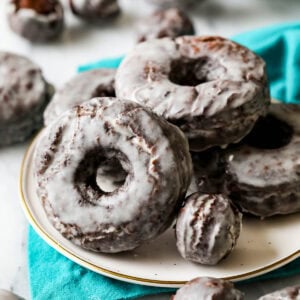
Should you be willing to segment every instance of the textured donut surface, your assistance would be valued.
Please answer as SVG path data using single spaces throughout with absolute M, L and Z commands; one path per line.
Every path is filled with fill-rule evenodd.
M 40 68 L 28 59 L 22 56 L 6 52 L 0 52 L 0 146 L 6 145 L 23 141 L 30 137 L 32 133 L 42 126 L 42 114 L 49 100 L 50 88 L 43 76 Z
M 300 285 L 296 286 L 290 287 L 288 287 L 280 290 L 263 296 L 258 299 L 259 300 L 300 300 Z
M 19 8 L 18 6 L 19 0 L 8 0 L 7 11 L 7 15 L 9 24 L 12 30 L 16 33 L 32 42 L 44 42 L 53 39 L 57 37 L 62 33 L 64 26 L 64 13 L 63 8 L 60 2 L 56 0 L 48 0 L 43 2 L 49 2 L 49 7 L 52 7 L 51 11 L 43 12 L 38 11 L 33 8 Z M 40 3 L 44 1 L 39 0 Z M 34 1 L 38 2 L 37 0 Z
M 188 16 L 184 11 L 177 8 L 171 8 L 167 9 L 157 10 L 146 18 L 144 18 L 139 22 L 138 27 L 138 41 L 141 42 L 148 40 L 167 37 L 174 38 L 185 35 L 193 35 L 195 32 L 193 24 L 191 20 Z
M 187 36 L 174 39 L 167 38 L 148 41 L 140 44 L 130 53 L 125 58 L 118 69 L 116 77 L 116 93 L 118 97 L 129 99 L 150 107 L 155 112 L 180 127 L 189 139 L 191 150 L 198 151 L 217 145 L 225 145 L 239 141 L 251 130 L 259 116 L 264 115 L 270 100 L 264 61 L 248 49 L 222 37 L 192 37 Z
M 279 214 L 287 214 L 300 211 L 300 125 L 300 107 L 295 105 L 283 104 L 271 104 L 270 109 L 270 115 L 275 117 L 290 125 L 293 131 L 290 141 L 285 145 L 278 148 L 270 149 L 254 147 L 246 144 L 243 144 L 235 150 L 229 152 L 228 159 L 226 186 L 231 199 L 244 211 L 262 217 L 267 217 Z M 279 129 L 274 128 L 264 131 L 266 135 L 260 138 L 264 140 L 264 144 L 268 144 L 268 135 L 271 135 L 270 130 L 274 130 L 273 134 L 276 138 L 280 133 Z M 262 132 L 263 128 L 259 128 L 259 132 Z M 270 141 L 272 147 L 274 142 Z
M 184 206 L 179 213 L 176 225 L 176 233 L 177 247 L 182 257 L 190 261 L 210 265 L 215 265 L 232 251 L 236 243 L 240 233 L 242 216 L 237 209 L 232 205 L 230 200 L 221 194 L 205 194 L 195 193 L 187 198 Z
M 91 250 L 110 253 L 131 250 L 164 231 L 173 222 L 175 213 L 182 201 L 190 182 L 191 172 L 191 161 L 186 140 L 181 131 L 150 111 L 133 102 L 117 100 L 116 98 L 96 98 L 68 111 L 47 127 L 37 147 L 35 155 L 35 170 L 37 185 L 37 192 L 50 221 L 59 232 L 76 244 Z M 108 193 L 101 190 L 96 180 L 97 169 L 102 163 L 106 163 L 108 159 L 116 159 L 127 174 L 125 181 L 119 188 Z
M 61 114 L 67 110 L 77 105 L 96 97 L 114 97 L 115 95 L 114 85 L 115 69 L 98 69 L 85 72 L 79 74 L 74 77 L 69 81 L 60 89 L 55 93 L 51 101 L 47 107 L 44 113 L 44 121 L 45 125 L 47 125 Z
M 233 284 L 231 282 L 220 279 L 205 277 L 200 277 L 192 280 L 179 289 L 176 293 L 172 298 L 172 300 L 240 300 L 244 299 L 243 293 L 238 290 L 234 288 Z

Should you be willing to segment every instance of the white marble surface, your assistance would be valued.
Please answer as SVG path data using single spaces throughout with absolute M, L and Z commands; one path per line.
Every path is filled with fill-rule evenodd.
M 105 57 L 113 57 L 125 53 L 132 48 L 135 42 L 134 24 L 137 19 L 150 11 L 150 7 L 144 5 L 143 0 L 125 0 L 121 1 L 125 13 L 115 22 L 97 27 L 89 26 L 79 22 L 67 11 L 67 28 L 63 36 L 59 41 L 44 45 L 32 45 L 10 32 L 6 23 L 4 11 L 4 0 L 0 0 L 0 50 L 8 50 L 27 55 L 41 65 L 48 80 L 58 86 L 68 79 L 76 70 L 77 65 L 93 61 Z M 0 288 L 13 291 L 26 299 L 30 299 L 27 271 L 26 246 L 27 224 L 19 203 L 18 192 L 18 177 L 20 164 L 26 144 L 0 149 Z M 247 30 L 286 21 L 292 21 L 299 18 L 300 4 L 299 0 L 225 0 L 208 0 L 191 13 L 195 21 L 197 32 L 201 34 L 217 34 L 228 36 Z M 247 299 L 253 299 L 265 292 L 290 284 L 300 283 L 300 276 L 281 280 L 275 280 L 258 284 L 240 286 L 248 295 Z

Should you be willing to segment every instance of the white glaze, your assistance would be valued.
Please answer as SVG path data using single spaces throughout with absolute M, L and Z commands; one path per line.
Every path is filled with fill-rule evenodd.
M 244 299 L 243 293 L 238 290 L 234 288 L 233 284 L 232 284 L 221 279 L 205 277 L 199 277 L 187 283 L 181 288 L 177 290 L 176 294 L 172 300 L 215 300 L 213 299 L 220 300 L 240 300 Z
M 65 113 L 48 127 L 37 148 L 36 154 L 36 174 L 39 185 L 37 188 L 40 199 L 46 198 L 45 209 L 51 221 L 61 233 L 67 233 L 63 224 L 76 224 L 82 233 L 97 232 L 102 225 L 107 225 L 110 232 L 116 230 L 117 226 L 130 222 L 140 213 L 140 217 L 145 220 L 143 229 L 149 236 L 144 239 L 151 238 L 161 229 L 148 228 L 147 220 L 151 220 L 152 215 L 160 215 L 160 211 L 143 212 L 144 201 L 152 198 L 151 194 L 159 192 L 151 205 L 155 205 L 159 210 L 168 205 L 166 213 L 170 215 L 179 199 L 187 190 L 191 174 L 191 163 L 186 141 L 180 130 L 173 126 L 165 124 L 169 131 L 167 139 L 162 130 L 162 119 L 154 119 L 152 114 L 145 110 L 135 103 L 109 98 L 96 98 L 81 105 L 83 113 L 80 118 L 76 117 L 76 108 Z M 79 205 L 81 197 L 74 185 L 73 176 L 87 149 L 92 149 L 100 146 L 104 149 L 114 149 L 121 152 L 128 158 L 131 168 L 126 170 L 132 174 L 127 177 L 125 185 L 126 189 L 121 188 L 112 196 L 103 194 L 99 199 L 90 199 L 94 205 Z M 62 138 L 55 154 L 50 152 L 50 146 L 57 131 L 61 125 L 63 129 Z M 170 142 L 176 138 L 182 145 L 181 152 L 183 156 L 179 161 Z M 43 174 L 39 174 L 45 153 L 49 153 L 53 159 Z M 113 134 L 106 133 L 105 123 L 109 123 L 114 132 Z M 145 140 L 140 136 L 136 134 L 134 130 L 142 130 Z M 159 173 L 155 168 L 155 162 L 159 163 L 160 168 Z M 90 118 L 91 112 L 95 112 L 95 118 Z M 74 228 L 71 234 L 76 235 L 76 231 Z M 127 105 L 131 109 L 126 112 Z M 61 168 L 65 161 L 69 162 Z M 168 221 L 168 215 L 164 216 Z
M 175 38 L 179 36 L 190 34 L 190 35 L 194 34 L 194 29 L 193 24 L 189 17 L 184 11 L 177 8 L 170 8 L 156 11 L 147 17 L 142 19 L 138 24 L 138 38 L 140 42 L 142 41 L 154 39 L 158 38 L 167 37 Z
M 241 222 L 241 214 L 234 212 L 228 199 L 221 195 L 212 195 L 212 196 L 196 194 L 187 199 L 184 207 L 181 211 L 178 217 L 176 227 L 177 248 L 182 256 L 187 259 L 196 262 L 206 264 L 216 264 L 230 251 L 235 244 L 240 232 Z M 209 232 L 206 224 L 209 220 L 213 220 L 213 226 Z
M 105 91 L 114 89 L 113 88 L 115 74 L 115 70 L 111 69 L 98 69 L 84 72 L 75 76 L 64 85 L 56 92 L 51 101 L 47 107 L 44 113 L 45 126 L 49 124 L 61 114 L 70 108 L 89 100 L 92 98 L 100 96 L 104 96 Z
M 276 150 L 260 149 L 253 148 L 249 146 L 244 146 L 243 149 L 233 154 L 233 159 L 230 164 L 230 172 L 236 175 L 239 183 L 243 183 L 258 187 L 275 186 L 284 183 L 292 182 L 299 179 L 299 174 L 297 174 L 297 168 L 299 171 L 300 165 L 300 136 L 295 136 L 290 143 L 286 146 Z
M 299 106 L 286 104 L 272 103 L 270 107 L 270 114 L 291 126 L 295 130 L 290 141 L 287 145 L 274 149 L 261 149 L 244 144 L 230 152 L 228 159 L 228 182 L 226 183 L 227 189 L 233 200 L 244 211 L 263 218 L 279 214 L 290 214 L 300 211 L 299 175 L 300 163 L 300 148 L 299 121 L 300 111 Z
M 145 0 L 130 0 L 122 1 L 122 5 L 130 17 L 107 27 L 103 30 L 98 27 L 80 26 L 80 30 L 75 30 L 78 25 L 78 20 L 68 15 L 68 29 L 62 41 L 49 46 L 49 52 L 44 46 L 32 47 L 21 39 L 13 35 L 8 26 L 5 13 L 5 0 L 0 0 L 0 31 L 1 49 L 16 51 L 28 56 L 41 65 L 47 78 L 58 87 L 72 77 L 79 64 L 93 61 L 103 57 L 117 57 L 132 49 L 134 36 L 131 19 L 143 18 L 153 6 L 147 5 Z M 1 195 L 5 195 L 5 201 L 0 201 L 0 211 L 2 212 L 1 227 L 6 229 L 1 231 L 1 244 L 0 269 L 5 271 L 5 276 L 0 276 L 0 286 L 8 290 L 12 289 L 26 299 L 30 299 L 29 290 L 27 264 L 26 260 L 27 256 L 26 246 L 20 242 L 27 239 L 27 223 L 23 214 L 16 191 L 17 182 L 22 154 L 26 147 L 22 145 L 16 149 L 11 147 L 1 150 L 1 163 L 7 165 L 7 169 L 1 169 Z M 217 33 L 227 36 L 232 36 L 251 29 L 284 22 L 291 22 L 299 18 L 299 1 L 290 1 L 283 7 L 284 1 L 274 1 L 268 6 L 265 1 L 255 1 L 217 0 L 215 1 L 207 1 L 197 11 L 191 11 L 194 20 L 200 33 Z M 300 283 L 300 277 L 295 275 L 289 278 L 268 280 L 241 284 L 241 288 L 246 291 L 249 299 L 256 299 L 265 292 L 270 292 L 290 284 Z M 148 261 L 145 257 L 145 267 L 139 268 L 131 262 L 136 262 L 132 257 L 125 268 L 136 271 L 135 276 L 142 276 L 142 271 L 148 270 Z M 184 274 L 183 270 L 174 270 L 170 267 L 164 265 L 164 268 L 169 270 L 168 280 L 185 280 L 185 278 L 172 278 L 177 274 Z M 155 271 L 154 261 L 148 274 L 160 273 L 158 267 Z M 217 19 L 216 15 L 216 7 L 220 8 L 225 13 Z M 242 13 L 232 17 L 233 10 L 237 9 L 237 4 Z M 164 294 L 158 298 L 168 300 L 168 296 Z M 265 232 L 261 231 L 257 237 L 263 236 Z M 276 255 L 281 255 L 280 251 L 276 250 Z M 157 299 L 153 294 L 149 299 Z M 233 270 L 230 266 L 224 270 Z M 290 243 L 285 244 L 287 250 Z
M 0 52 L 0 107 L 1 105 L 0 114 L 0 123 L 7 121 L 14 117 L 16 114 L 16 107 L 20 108 L 26 112 L 41 104 L 44 100 L 47 89 L 47 85 L 38 66 L 27 58 L 6 52 Z M 29 90 L 25 87 L 29 84 L 33 87 Z M 16 69 L 12 77 L 11 69 Z M 4 100 L 6 94 L 8 102 Z M 15 89 L 17 85 L 19 89 Z M 34 74 L 31 73 L 33 70 Z
M 210 50 L 204 42 L 191 37 L 181 37 L 174 40 L 166 38 L 147 42 L 139 44 L 133 51 L 128 54 L 121 64 L 116 76 L 116 92 L 118 97 L 126 98 L 149 106 L 157 113 L 168 119 L 175 119 L 198 116 L 213 116 L 223 111 L 238 107 L 250 101 L 258 94 L 261 87 L 255 81 L 264 81 L 265 71 L 265 63 L 253 53 L 243 48 L 239 52 L 235 51 L 231 52 L 231 47 L 236 44 L 226 39 L 222 48 Z M 186 57 L 195 60 L 207 55 L 212 59 L 219 61 L 221 67 L 215 70 L 213 74 L 208 73 L 208 82 L 193 87 L 189 86 L 179 86 L 171 82 L 168 77 L 171 67 L 171 62 Z M 230 95 L 240 95 L 233 101 L 229 102 Z M 172 92 L 166 97 L 167 90 Z M 218 97 L 213 101 L 214 96 Z
M 294 128 L 295 132 L 290 143 L 287 145 L 278 149 L 259 149 L 248 146 L 244 146 L 236 151 L 232 152 L 230 163 L 230 172 L 234 173 L 239 183 L 243 183 L 252 186 L 260 187 L 275 186 L 286 183 L 295 182 L 299 179 L 300 157 L 300 137 L 299 133 L 300 127 L 300 111 L 299 106 L 295 105 L 281 104 L 272 103 L 270 107 L 270 113 L 279 119 L 289 124 Z M 257 199 L 258 203 L 264 199 Z

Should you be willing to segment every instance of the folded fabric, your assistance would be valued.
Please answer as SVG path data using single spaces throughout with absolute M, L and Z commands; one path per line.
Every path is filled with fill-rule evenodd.
M 31 293 L 32 299 L 45 300 L 105 300 L 134 299 L 140 296 L 168 292 L 172 289 L 157 288 L 127 283 L 100 275 L 82 267 L 70 260 L 66 258 L 41 239 L 34 230 L 30 226 L 29 233 L 29 244 L 28 248 L 29 268 Z
M 121 62 L 123 58 L 123 56 L 116 58 L 107 58 L 96 62 L 81 66 L 78 67 L 78 72 L 82 72 L 87 71 L 92 69 L 103 68 L 115 69 L 118 68 L 118 67 Z
M 262 57 L 266 61 L 268 77 L 270 82 L 272 97 L 288 103 L 300 103 L 300 23 L 296 22 L 270 27 L 241 34 L 233 37 L 233 40 L 248 47 Z
M 109 300 L 128 299 L 133 299 L 140 296 L 148 295 L 172 291 L 172 289 L 156 288 L 126 283 L 100 275 L 79 266 L 63 256 L 49 246 L 30 227 L 29 234 L 28 250 L 29 260 L 29 269 L 32 299 L 62 299 L 66 300 L 77 299 Z M 290 23 L 257 30 L 236 36 L 234 40 L 250 48 L 265 59 L 267 63 L 267 69 L 271 87 L 271 96 L 285 102 L 300 102 L 300 23 Z M 290 276 L 296 274 L 300 273 L 300 259 L 298 259 L 282 268 L 251 280 L 259 280 Z M 79 71 L 85 71 L 94 68 L 116 68 L 123 58 L 104 60 L 95 63 L 79 67 Z

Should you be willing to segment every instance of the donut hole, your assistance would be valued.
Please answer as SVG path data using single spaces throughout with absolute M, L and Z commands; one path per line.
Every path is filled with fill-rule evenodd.
M 121 164 L 120 161 L 115 158 L 109 158 L 105 160 L 99 165 L 99 166 L 97 170 L 96 180 L 97 184 L 101 190 L 107 193 L 110 193 L 115 191 L 125 184 L 125 182 L 128 174 L 124 169 Z
M 74 185 L 76 189 L 81 196 L 82 202 L 87 203 L 92 203 L 104 194 L 114 193 L 125 184 L 129 173 L 129 164 L 126 157 L 120 153 L 113 150 L 108 151 L 104 154 L 103 149 L 92 149 L 94 150 L 87 151 L 84 157 L 79 164 L 74 175 Z M 109 156 L 105 154 L 109 152 Z
M 275 149 L 283 147 L 289 144 L 293 136 L 294 131 L 292 127 L 285 122 L 281 120 L 270 114 L 265 117 L 261 117 L 256 123 L 253 129 L 250 133 L 245 139 L 245 142 L 249 145 L 261 149 Z
M 22 9 L 31 9 L 35 11 L 39 14 L 43 14 L 46 15 L 55 12 L 56 8 L 56 4 L 55 1 L 51 0 L 14 0 L 14 4 L 16 5 L 17 10 Z
M 116 97 L 115 90 L 113 87 L 114 86 L 109 86 L 101 85 L 97 87 L 97 88 L 91 97 L 91 98 L 98 97 Z
M 220 66 L 218 62 L 215 60 L 206 56 L 196 59 L 189 59 L 187 58 L 179 60 L 176 60 L 171 63 L 171 69 L 169 75 L 169 80 L 174 83 L 178 85 L 185 86 L 196 86 L 203 83 L 211 81 L 216 79 L 216 74 L 224 73 L 224 68 Z M 218 69 L 218 72 L 212 72 Z

